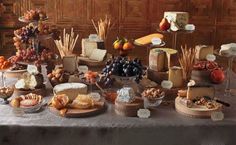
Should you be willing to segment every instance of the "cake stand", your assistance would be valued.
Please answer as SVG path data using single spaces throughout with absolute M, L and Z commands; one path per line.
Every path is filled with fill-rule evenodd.
M 159 29 L 157 29 L 157 32 L 161 33 L 166 34 L 168 33 L 172 35 L 172 47 L 173 49 L 177 49 L 177 38 L 179 34 L 190 34 L 194 32 L 194 30 L 185 30 L 171 31 L 172 30 L 163 31 Z

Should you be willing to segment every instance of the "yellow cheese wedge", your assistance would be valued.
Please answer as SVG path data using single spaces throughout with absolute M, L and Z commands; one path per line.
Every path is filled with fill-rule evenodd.
M 164 37 L 163 35 L 158 33 L 153 33 L 155 34 L 152 34 L 139 38 L 134 41 L 135 44 L 140 45 L 145 45 L 150 44 L 153 38 L 160 38 L 162 41 Z
M 202 97 L 207 96 L 213 98 L 215 95 L 215 91 L 214 87 L 208 86 L 201 86 L 203 87 L 199 86 L 190 86 L 192 87 L 188 87 L 187 94 L 187 99 L 192 100 L 193 100 L 198 97 Z

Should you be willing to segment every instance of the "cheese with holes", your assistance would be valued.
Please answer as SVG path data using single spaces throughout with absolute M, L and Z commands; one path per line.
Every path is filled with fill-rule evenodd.
M 164 17 L 168 19 L 169 22 L 173 22 L 181 29 L 185 29 L 185 27 L 189 22 L 189 16 L 188 12 L 181 12 L 171 11 L 167 11 L 169 12 L 164 12 Z
M 192 100 L 197 99 L 195 98 L 207 96 L 213 98 L 214 98 L 215 94 L 215 90 L 214 87 L 210 86 L 190 86 L 189 88 L 188 86 L 187 95 L 187 99 Z
M 164 51 L 157 49 L 153 49 L 150 51 L 149 58 L 149 65 L 150 69 L 154 70 L 159 72 L 164 70 L 165 63 L 164 60 L 165 62 L 165 57 L 166 53 Z
M 60 84 L 55 86 L 53 89 L 54 94 L 58 95 L 62 94 L 66 94 L 69 98 L 71 101 L 75 99 L 78 95 L 79 94 L 87 94 L 87 85 L 86 85 L 82 83 L 63 83 L 65 84 Z
M 213 54 L 214 48 L 214 46 L 200 45 L 198 45 L 195 47 L 196 51 L 196 59 L 201 60 L 206 60 L 207 55 L 209 54 Z
M 184 83 L 182 69 L 181 67 L 173 66 L 174 67 L 170 67 L 169 71 L 169 75 L 168 80 L 172 82 L 173 83 L 173 87 L 175 88 L 182 87 Z
M 103 61 L 107 53 L 107 50 L 99 49 L 94 49 L 90 56 L 89 55 L 89 59 L 93 60 L 100 61 L 100 62 Z

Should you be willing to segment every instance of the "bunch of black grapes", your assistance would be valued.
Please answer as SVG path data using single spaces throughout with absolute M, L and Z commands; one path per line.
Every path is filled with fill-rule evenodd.
M 114 81 L 111 77 L 112 75 L 116 76 L 125 77 L 135 77 L 135 80 L 138 84 L 145 74 L 145 71 L 146 69 L 142 64 L 140 59 L 136 58 L 132 60 L 130 60 L 126 57 L 124 57 L 118 56 L 120 57 L 115 57 L 110 59 L 106 62 L 106 66 L 102 71 L 103 76 L 104 76 L 103 80 L 105 84 L 106 85 L 110 85 Z
M 21 39 L 23 43 L 28 43 L 30 38 L 35 37 L 36 37 L 37 33 L 39 33 L 38 29 L 36 27 L 36 29 L 32 26 L 27 26 L 23 28 L 22 27 L 22 31 L 23 31 L 21 35 Z

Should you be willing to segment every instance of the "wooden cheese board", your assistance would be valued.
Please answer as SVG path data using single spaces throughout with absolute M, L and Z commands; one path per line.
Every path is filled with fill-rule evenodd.
M 205 106 L 195 105 L 190 108 L 181 103 L 181 99 L 180 97 L 176 97 L 175 102 L 175 108 L 178 113 L 191 117 L 200 118 L 210 118 L 212 113 L 216 111 L 219 111 L 223 108 L 222 107 L 220 104 L 219 107 L 217 107 L 210 109 L 206 108 Z
M 76 109 L 68 108 L 63 116 L 63 117 L 70 118 L 79 118 L 86 117 L 95 116 L 104 112 L 105 112 L 107 107 L 104 101 L 98 101 L 100 102 L 96 102 L 94 107 L 87 109 Z M 49 106 L 49 110 L 54 114 L 59 115 L 57 116 L 62 116 L 60 112 L 60 111 L 55 108 L 51 106 Z
M 159 72 L 151 69 L 148 69 L 147 72 L 147 78 L 159 84 L 164 80 L 168 80 L 168 72 L 167 71 L 163 72 Z
M 115 104 L 115 110 L 116 114 L 123 116 L 126 116 L 133 117 L 137 116 L 137 111 L 140 109 L 144 108 L 144 102 L 142 98 L 138 97 L 136 97 L 134 102 L 130 103 L 126 103 L 117 101 L 116 99 Z

